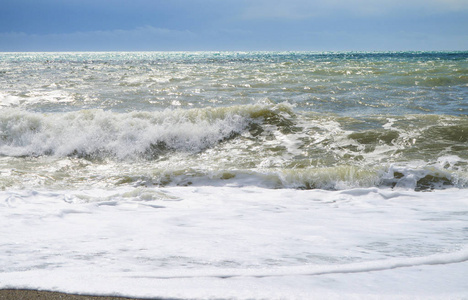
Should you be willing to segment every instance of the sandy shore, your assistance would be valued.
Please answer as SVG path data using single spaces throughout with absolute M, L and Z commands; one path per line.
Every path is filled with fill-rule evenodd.
M 142 300 L 144 299 L 107 296 L 94 296 L 78 295 L 68 294 L 56 292 L 40 291 L 32 290 L 22 290 L 6 289 L 4 290 L 0 290 L 0 300 Z M 152 298 L 155 299 L 163 299 L 159 298 Z

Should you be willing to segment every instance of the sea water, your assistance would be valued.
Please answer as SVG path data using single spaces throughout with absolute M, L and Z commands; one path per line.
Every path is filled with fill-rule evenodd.
M 381 53 L 241 52 L 112 52 L 104 53 L 0 53 L 0 288 L 32 288 L 89 294 L 184 298 L 235 298 L 382 297 L 460 298 L 468 296 L 468 184 L 468 52 L 385 52 Z

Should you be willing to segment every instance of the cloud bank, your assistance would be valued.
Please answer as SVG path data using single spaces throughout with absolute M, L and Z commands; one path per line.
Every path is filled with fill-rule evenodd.
M 468 11 L 468 1 L 464 0 L 414 0 L 412 1 L 402 0 L 312 0 L 252 0 L 243 13 L 243 17 L 247 19 L 304 19 L 322 17 L 324 18 L 340 16 L 369 17 L 376 17 L 389 16 L 401 13 L 420 15 L 430 15 L 453 12 Z

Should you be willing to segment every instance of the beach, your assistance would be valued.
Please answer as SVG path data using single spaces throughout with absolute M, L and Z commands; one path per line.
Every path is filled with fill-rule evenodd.
M 135 298 L 131 298 L 102 296 L 78 295 L 75 295 L 56 292 L 41 291 L 29 290 L 0 290 L 0 299 L 5 300 L 54 300 L 58 299 L 65 300 L 132 300 L 130 299 L 139 300 Z

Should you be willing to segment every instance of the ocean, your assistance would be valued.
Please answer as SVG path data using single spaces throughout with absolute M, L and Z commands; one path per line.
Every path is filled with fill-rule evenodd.
M 0 53 L 0 288 L 28 288 L 84 294 L 191 299 L 303 299 L 312 297 L 341 298 L 468 298 L 468 122 L 468 52 L 66 52 L 62 53 Z

